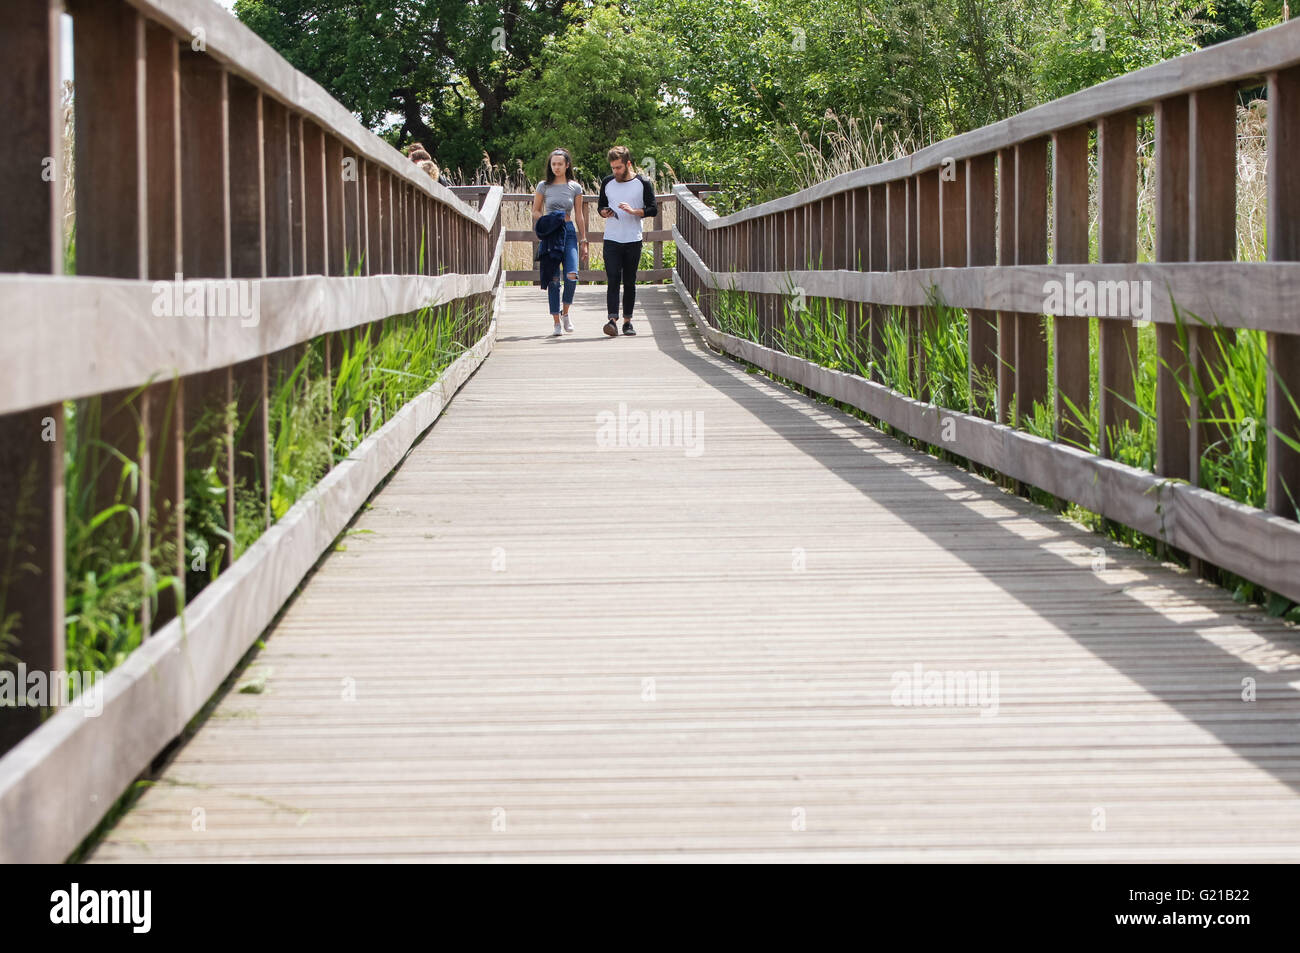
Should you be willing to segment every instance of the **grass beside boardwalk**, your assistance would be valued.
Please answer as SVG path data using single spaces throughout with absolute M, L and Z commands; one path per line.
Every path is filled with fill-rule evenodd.
M 230 431 L 238 448 L 253 414 L 239 415 L 240 400 L 210 408 L 192 422 L 186 435 L 185 506 L 185 579 L 176 578 L 175 514 L 152 512 L 150 554 L 142 558 L 141 480 L 151 478 L 138 467 L 144 437 L 137 392 L 120 398 L 96 398 L 64 404 L 66 495 L 66 626 L 68 670 L 109 670 L 120 664 L 143 639 L 143 603 L 157 607 L 161 594 L 170 589 L 181 606 L 219 576 L 231 548 L 236 559 L 266 530 L 268 506 L 259 465 L 236 469 L 257 475 L 235 485 L 235 526 L 227 525 L 226 439 Z M 278 520 L 336 464 L 415 396 L 432 386 L 444 369 L 464 352 L 484 325 L 483 306 L 460 302 L 405 315 L 332 336 L 332 376 L 325 373 L 325 338 L 316 339 L 295 353 L 292 362 L 271 360 L 268 406 L 270 465 L 269 521 Z M 124 448 L 103 438 L 106 416 L 133 421 L 137 446 Z M 169 412 L 175 404 L 176 384 L 172 384 Z M 14 582 L 11 572 L 0 583 Z

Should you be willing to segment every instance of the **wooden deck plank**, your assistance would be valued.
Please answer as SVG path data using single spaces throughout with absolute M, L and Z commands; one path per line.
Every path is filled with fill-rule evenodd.
M 538 289 L 510 288 L 495 350 L 287 609 L 237 684 L 261 686 L 260 693 L 230 692 L 94 853 L 95 862 L 440 860 L 1297 861 L 1300 857 L 1300 632 L 1232 601 L 1228 594 L 1117 545 L 710 353 L 693 334 L 672 290 L 640 288 L 638 338 L 603 338 L 603 288 L 578 290 L 575 334 L 554 340 Z M 599 448 L 598 415 L 622 403 L 632 410 L 701 414 L 700 445 Z M 997 673 L 997 705 L 897 706 L 893 690 L 919 664 L 923 671 Z M 1255 701 L 1242 701 L 1243 679 L 1253 679 Z

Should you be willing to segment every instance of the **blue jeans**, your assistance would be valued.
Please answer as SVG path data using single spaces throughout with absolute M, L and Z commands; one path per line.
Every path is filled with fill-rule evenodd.
M 563 266 L 563 304 L 572 304 L 576 289 L 577 279 L 567 277 L 571 274 L 576 276 L 579 264 L 578 239 L 575 223 L 570 221 L 565 223 L 565 238 Z M 561 297 L 560 274 L 556 273 L 547 289 L 550 312 L 553 316 L 561 313 Z

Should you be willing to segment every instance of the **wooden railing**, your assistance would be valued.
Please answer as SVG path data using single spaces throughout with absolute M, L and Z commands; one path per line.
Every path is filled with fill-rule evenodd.
M 672 269 L 664 266 L 664 242 L 672 240 L 675 217 L 676 198 L 673 194 L 656 195 L 659 206 L 659 217 L 646 221 L 643 233 L 643 242 L 652 245 L 653 257 L 652 268 L 638 272 L 638 282 L 645 283 L 668 281 L 672 276 Z M 506 193 L 503 198 L 503 216 L 507 243 L 529 243 L 529 260 L 537 240 L 531 228 L 531 211 L 534 195 L 523 193 Z M 588 215 L 588 241 L 598 248 L 603 239 L 603 220 L 595 212 L 597 196 L 589 195 L 584 197 Z M 607 279 L 604 270 L 590 268 L 589 255 L 580 249 L 579 282 L 603 282 Z M 537 281 L 538 271 L 535 267 L 508 269 L 505 276 L 508 281 Z M 510 244 L 506 255 L 510 256 Z
M 851 405 L 923 441 L 1091 510 L 1293 599 L 1300 599 L 1300 526 L 1295 521 L 1300 472 L 1300 424 L 1300 183 L 1300 23 L 1289 23 L 1124 76 L 883 164 L 845 174 L 797 193 L 720 218 L 685 187 L 676 189 L 679 204 L 677 285 L 714 345 L 789 380 Z M 985 414 L 911 400 L 873 380 L 818 366 L 775 348 L 800 296 L 845 305 L 849 338 L 862 355 L 881 354 L 886 308 L 904 308 L 914 393 L 928 392 L 921 336 L 938 303 L 961 311 L 967 324 L 972 393 L 977 379 L 996 380 L 996 401 Z M 1199 406 L 1194 379 L 1212 380 L 1218 358 L 1212 343 L 1225 327 L 1265 331 L 1269 363 L 1266 421 L 1258 421 L 1258 439 L 1267 441 L 1267 513 L 1200 488 L 1202 455 L 1218 436 L 1218 408 Z M 1267 86 L 1267 262 L 1236 262 L 1237 90 Z M 1156 323 L 1156 470 L 1154 474 L 1112 461 L 1111 435 L 1135 420 L 1136 316 Z M 1155 262 L 1138 263 L 1138 121 L 1154 112 Z M 1073 314 L 1076 297 L 1049 308 L 1050 283 L 1111 291 L 1132 281 L 1151 283 L 1151 314 L 1111 314 L 1099 305 Z M 757 342 L 718 331 L 719 293 L 740 291 L 760 317 Z M 1090 390 L 1099 396 L 1100 456 L 1080 450 L 1079 414 L 1090 411 Z M 1052 409 L 1055 441 L 1013 429 L 1043 403 Z M 1089 316 L 1100 316 L 1097 381 L 1091 381 Z M 1089 196 L 1095 190 L 1100 214 L 1095 254 L 1090 253 Z M 1050 368 L 1044 314 L 1054 336 Z M 1180 347 L 1180 317 L 1188 344 Z
M 11 81 L 0 99 L 5 131 L 0 143 L 0 313 L 5 342 L 0 387 L 0 536 L 6 547 L 4 616 L 17 621 L 0 651 L 29 672 L 57 673 L 65 669 L 64 402 L 102 398 L 101 440 L 117 459 L 137 464 L 142 477 L 130 504 L 140 517 L 134 553 L 146 563 L 155 551 L 157 526 L 175 537 L 175 574 L 183 580 L 190 560 L 185 534 L 187 427 L 234 404 L 243 439 L 227 421 L 219 466 L 227 529 L 235 527 L 235 484 L 257 489 L 266 528 L 254 544 L 220 573 L 187 607 L 177 595 L 141 598 L 136 610 L 147 638 L 101 685 L 99 717 L 23 706 L 0 709 L 0 753 L 22 738 L 0 761 L 0 860 L 62 860 L 216 690 L 370 494 L 491 348 L 502 287 L 501 188 L 486 189 L 470 207 L 359 124 L 349 112 L 211 0 L 66 0 L 75 31 L 75 277 L 64 275 L 60 0 L 15 0 L 7 5 L 0 47 Z M 341 332 L 379 337 L 423 309 L 457 302 L 480 317 L 459 343 L 465 348 L 432 388 L 415 394 L 395 413 L 359 422 L 356 447 L 272 525 L 269 388 L 313 341 L 324 350 L 324 374 L 337 378 Z M 117 485 L 109 479 L 97 496 L 109 505 Z M 194 288 L 202 315 L 187 310 Z

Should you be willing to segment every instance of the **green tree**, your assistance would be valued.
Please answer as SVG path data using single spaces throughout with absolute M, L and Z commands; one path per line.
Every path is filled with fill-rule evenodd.
M 507 114 L 517 132 L 512 143 L 532 182 L 544 176 L 546 158 L 553 149 L 563 146 L 574 156 L 575 173 L 589 182 L 608 172 L 606 150 L 615 143 L 629 146 L 638 165 L 653 157 L 660 172 L 669 172 L 681 112 L 667 99 L 668 63 L 661 41 L 642 23 L 626 16 L 614 4 L 595 5 L 585 22 L 545 41 L 539 60 L 543 65 L 536 77 L 523 75 L 513 78 Z
M 546 38 L 564 30 L 570 22 L 570 8 L 580 10 L 582 5 L 568 0 L 507 0 L 491 4 L 477 0 L 236 0 L 235 14 L 301 71 L 309 75 L 373 129 L 392 124 L 388 134 L 398 146 L 417 138 L 431 148 L 443 166 L 469 168 L 477 165 L 484 153 L 498 160 L 509 151 L 510 132 L 505 114 L 513 79 L 530 70 Z

